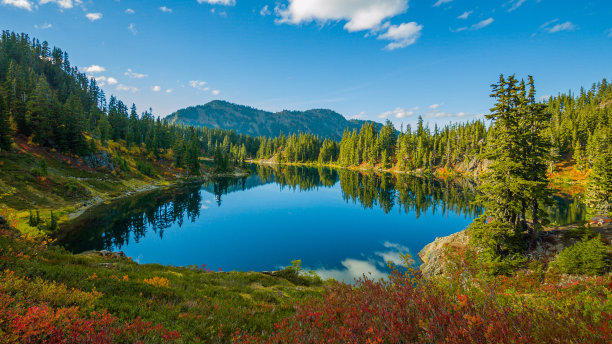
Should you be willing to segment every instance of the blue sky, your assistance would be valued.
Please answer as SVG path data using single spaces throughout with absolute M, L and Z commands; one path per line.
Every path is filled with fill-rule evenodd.
M 490 86 L 501 74 L 534 75 L 539 97 L 589 86 L 612 73 L 612 0 L 527 0 L 473 1 L 461 0 L 157 0 L 0 0 L 0 28 L 26 33 L 59 47 L 70 54 L 71 63 L 100 81 L 107 95 L 115 94 L 127 104 L 136 103 L 140 112 L 151 107 L 156 115 L 164 116 L 179 108 L 219 99 L 273 111 L 330 108 L 348 117 L 382 121 L 387 117 L 397 125 L 415 122 L 419 114 L 429 122 L 443 123 L 471 120 L 487 112 L 491 105 Z

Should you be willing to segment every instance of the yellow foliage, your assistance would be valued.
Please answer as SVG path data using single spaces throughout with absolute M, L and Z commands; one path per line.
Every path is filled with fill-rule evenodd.
M 167 278 L 161 277 L 156 277 L 158 276 L 148 279 L 144 279 L 143 282 L 150 285 L 154 286 L 159 287 L 169 288 L 169 281 Z

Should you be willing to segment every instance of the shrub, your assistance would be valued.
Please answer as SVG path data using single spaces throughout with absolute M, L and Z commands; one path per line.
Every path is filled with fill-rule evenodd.
M 17 296 L 31 303 L 36 302 L 42 302 L 47 303 L 53 306 L 78 306 L 85 309 L 93 308 L 95 301 L 103 295 L 97 291 L 87 292 L 68 288 L 63 284 L 53 282 L 45 281 L 38 277 L 32 280 L 27 278 L 17 276 L 13 271 L 7 270 L 0 273 L 0 290 L 5 293 L 13 296 Z
M 153 286 L 165 288 L 169 288 L 169 281 L 167 278 L 161 277 L 156 277 L 158 276 L 155 277 L 143 280 L 144 284 L 145 283 Z
M 312 285 L 318 285 L 322 283 L 322 281 L 318 275 L 312 271 L 310 272 L 306 272 L 302 270 L 301 260 L 293 260 L 291 266 L 287 266 L 285 269 L 275 272 L 274 275 L 284 278 L 293 283 L 297 285 L 311 286 Z
M 562 273 L 572 274 L 593 275 L 600 275 L 606 272 L 609 268 L 609 264 L 608 249 L 602 241 L 600 234 L 596 237 L 589 240 L 587 236 L 580 242 L 561 251 L 551 265 Z
M 155 173 L 152 165 L 149 163 L 142 161 L 137 161 L 136 163 L 136 167 L 138 171 L 144 175 L 151 177 L 155 177 Z
M 245 331 L 238 331 L 233 338 L 236 343 L 461 343 L 551 343 L 555 342 L 582 343 L 599 343 L 610 342 L 612 335 L 609 329 L 610 314 L 605 311 L 611 307 L 609 286 L 610 280 L 602 278 L 585 282 L 585 289 L 575 285 L 545 288 L 538 282 L 516 291 L 517 285 L 505 287 L 505 281 L 512 279 L 502 276 L 495 277 L 479 291 L 473 292 L 463 289 L 450 292 L 436 283 L 411 274 L 401 274 L 395 269 L 389 281 L 375 281 L 363 278 L 354 286 L 339 283 L 331 286 L 321 298 L 314 298 L 296 305 L 296 314 L 275 324 L 275 331 L 268 333 L 249 334 Z M 535 295 L 525 295 L 524 291 L 538 284 Z
M 525 251 L 525 243 L 520 234 L 516 232 L 510 225 L 493 220 L 485 224 L 484 215 L 475 220 L 468 228 L 471 246 L 476 247 L 479 252 L 478 257 L 485 268 L 491 273 L 495 275 L 509 275 L 525 264 L 526 260 L 522 253 Z

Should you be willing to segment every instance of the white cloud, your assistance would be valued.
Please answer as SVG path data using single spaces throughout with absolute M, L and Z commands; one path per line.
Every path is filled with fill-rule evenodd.
M 162 90 L 161 86 L 156 85 L 152 87 L 152 89 L 154 92 L 158 92 Z
M 494 20 L 491 16 L 490 18 L 483 20 L 471 26 L 470 30 L 478 30 L 483 28 L 493 23 Z
M 84 67 L 83 66 L 83 71 L 87 73 L 100 73 L 105 71 L 105 68 L 101 66 L 97 65 L 90 65 L 92 66 Z
M 218 5 L 233 6 L 235 5 L 235 0 L 197 0 L 197 1 L 199 4 L 206 3 L 214 5 Z
M 512 0 L 511 2 L 512 4 L 510 8 L 509 7 L 508 12 L 511 12 L 515 10 L 521 6 L 526 0 Z
M 134 23 L 130 23 L 129 27 L 128 25 L 128 29 L 132 34 L 136 35 L 137 33 L 136 27 Z
M 351 117 L 351 119 L 362 119 L 366 113 L 366 112 L 363 111 Z
M 378 115 L 379 118 L 387 118 L 392 117 L 397 118 L 399 119 L 408 117 L 414 115 L 415 112 L 411 110 L 406 110 L 400 107 L 398 107 L 394 110 L 385 112 Z
M 33 26 L 37 29 L 49 29 L 53 27 L 52 24 L 48 23 L 45 23 L 45 24 L 38 26 L 40 25 L 38 25 Z
M 474 12 L 472 11 L 467 11 L 457 17 L 459 19 L 466 19 Z
M 32 10 L 32 2 L 29 0 L 2 0 L 2 4 L 4 5 L 8 5 L 23 9 L 30 11 Z
M 372 30 L 380 27 L 384 20 L 395 16 L 407 10 L 408 6 L 408 0 L 296 0 L 288 0 L 290 4 L 282 6 L 277 6 L 275 10 L 279 18 L 276 22 L 280 23 L 297 24 L 315 21 L 321 23 L 325 23 L 331 21 L 346 21 L 344 28 L 350 32 L 366 30 Z
M 194 88 L 205 91 L 209 90 L 208 89 L 208 88 L 204 86 L 208 83 L 205 81 L 195 80 L 191 80 L 190 82 L 189 80 L 189 85 Z
M 104 76 L 88 76 L 95 79 L 97 83 L 97 85 L 101 87 L 106 85 L 107 78 Z
M 162 12 L 171 13 L 172 13 L 173 10 L 172 9 L 165 6 L 163 6 L 159 8 Z
M 553 24 L 559 21 L 559 19 L 554 19 L 545 23 L 540 26 L 540 30 L 550 33 L 554 33 L 562 31 L 572 31 L 576 29 L 575 25 L 568 21 L 560 24 L 552 25 Z
M 129 8 L 128 7 L 125 11 L 126 14 L 135 14 L 135 11 L 133 9 Z
M 173 92 L 173 90 L 171 89 L 166 89 L 165 93 L 169 94 Z
M 129 91 L 133 93 L 134 93 L 138 92 L 138 88 L 137 88 L 133 86 L 129 86 L 122 84 L 120 84 L 115 88 L 119 91 Z
M 110 85 L 114 85 L 118 83 L 117 79 L 113 78 L 115 77 L 97 76 L 88 76 L 94 78 L 99 86 L 105 86 L 106 84 Z
M 551 96 L 552 95 L 545 95 L 538 98 L 538 99 L 540 102 L 548 100 Z
M 270 12 L 269 7 L 270 6 L 266 5 L 259 11 L 261 12 L 259 12 L 261 16 L 266 16 L 271 14 L 271 10 Z
M 440 107 L 442 104 L 433 104 L 429 106 L 430 109 L 434 109 L 434 110 Z
M 69 9 L 73 7 L 73 2 L 72 0 L 39 0 L 39 3 L 42 5 L 49 3 L 54 3 L 58 6 L 63 9 Z M 80 4 L 83 1 L 79 0 L 75 0 L 74 3 Z
M 453 0 L 437 0 L 437 2 L 432 6 L 437 7 L 443 4 L 451 2 Z
M 62 9 L 68 9 L 73 8 L 75 4 L 78 5 L 82 4 L 82 0 L 38 0 L 38 3 L 42 5 L 48 4 L 50 3 L 55 4 Z M 24 9 L 31 11 L 34 6 L 34 0 L 2 0 L 2 4 L 9 5 Z
M 124 73 L 124 75 L 130 77 L 128 78 L 137 79 L 141 79 L 146 77 L 149 75 L 134 72 L 132 69 L 128 68 L 127 72 Z
M 418 38 L 420 37 L 423 26 L 418 24 L 415 22 L 411 22 L 398 25 L 393 25 L 389 26 L 387 32 L 382 34 L 376 38 L 381 39 L 393 41 L 387 45 L 384 49 L 392 50 L 406 47 L 415 43 Z
M 86 15 L 87 19 L 88 19 L 93 22 L 94 21 L 101 19 L 104 16 L 100 13 L 87 13 Z
M 455 117 L 459 118 L 475 116 L 472 114 L 465 113 L 463 112 L 454 113 L 444 112 L 435 110 L 433 111 L 425 114 L 425 117 L 432 118 L 444 118 Z
M 207 92 L 211 90 L 206 81 L 195 80 L 191 80 L 188 85 L 198 90 Z M 211 93 L 216 96 L 220 94 L 220 90 L 212 90 Z
M 494 20 L 491 16 L 490 18 L 486 19 L 474 24 L 469 27 L 463 27 L 456 29 L 451 29 L 452 32 L 460 32 L 468 30 L 473 31 L 481 29 L 489 25 L 494 22 Z
M 564 31 L 572 31 L 575 29 L 575 25 L 568 21 L 563 23 L 555 25 L 554 26 L 547 29 L 546 30 L 550 33 L 554 33 Z

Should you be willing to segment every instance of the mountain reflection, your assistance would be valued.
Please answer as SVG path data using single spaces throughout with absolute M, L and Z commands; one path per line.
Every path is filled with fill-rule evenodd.
M 387 213 L 395 209 L 399 212 L 414 214 L 418 219 L 424 212 L 443 215 L 451 212 L 471 218 L 480 214 L 483 209 L 475 204 L 475 187 L 472 181 L 428 178 L 419 177 L 406 174 L 392 174 L 333 169 L 324 167 L 314 168 L 291 166 L 276 166 L 250 165 L 251 173 L 244 177 L 224 177 L 202 184 L 194 184 L 177 187 L 167 190 L 158 190 L 118 200 L 110 204 L 105 204 L 92 208 L 79 218 L 63 226 L 59 239 L 70 251 L 79 252 L 88 250 L 119 249 L 132 241 L 137 242 L 147 235 L 153 233 L 163 238 L 165 230 L 176 224 L 180 229 L 185 221 L 195 222 L 202 212 L 212 206 L 222 207 L 224 196 L 236 192 L 241 192 L 264 185 L 274 183 L 285 189 L 304 191 L 333 187 L 339 182 L 342 196 L 345 201 L 359 204 L 366 209 L 380 209 Z M 555 210 L 557 214 L 566 220 L 580 212 L 576 205 L 569 210 Z M 202 201 L 203 191 L 214 195 L 216 206 Z M 360 263 L 348 259 L 344 267 L 357 271 Z M 380 256 L 389 261 L 382 251 Z

